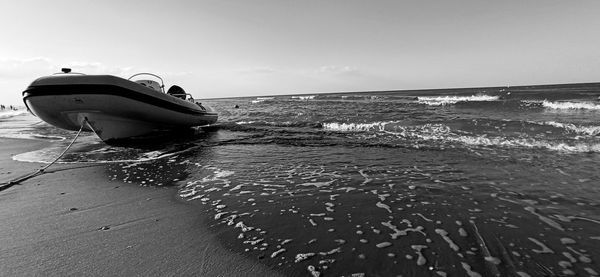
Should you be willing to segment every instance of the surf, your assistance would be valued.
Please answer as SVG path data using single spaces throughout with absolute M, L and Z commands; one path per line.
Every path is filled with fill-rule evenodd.
M 497 101 L 501 98 L 499 96 L 483 95 L 473 95 L 469 96 L 421 96 L 417 97 L 417 102 L 421 104 L 432 106 L 439 106 L 450 105 L 455 104 L 459 102 L 474 102 L 493 101 Z

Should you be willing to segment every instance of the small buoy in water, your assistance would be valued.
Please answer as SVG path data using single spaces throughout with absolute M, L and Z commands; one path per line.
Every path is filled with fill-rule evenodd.
M 240 106 L 236 104 L 234 107 L 234 108 L 238 109 L 239 107 Z

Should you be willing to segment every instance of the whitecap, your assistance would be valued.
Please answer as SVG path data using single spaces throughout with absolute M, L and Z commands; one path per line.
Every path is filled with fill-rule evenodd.
M 499 100 L 499 96 L 479 95 L 472 95 L 470 96 L 441 96 L 421 97 L 417 97 L 418 103 L 433 106 L 438 106 L 455 104 L 459 102 L 471 102 L 478 101 L 476 102 L 485 101 L 494 101 Z
M 558 128 L 561 128 L 573 133 L 593 136 L 598 135 L 600 134 L 600 126 L 580 126 L 570 123 L 563 123 L 552 121 L 547 121 L 549 122 L 544 122 L 544 124 Z
M 315 98 L 317 96 L 313 95 L 309 95 L 305 96 L 291 96 L 292 99 L 307 100 L 311 100 Z
M 323 130 L 335 131 L 349 132 L 372 131 L 384 131 L 386 125 L 390 124 L 397 123 L 397 121 L 387 121 L 385 122 L 361 123 L 337 123 L 339 122 L 323 123 Z
M 542 102 L 542 106 L 546 108 L 561 110 L 600 110 L 600 104 L 597 104 L 589 102 L 571 102 L 567 101 L 555 102 L 545 100 Z
M 265 102 L 265 101 L 269 101 L 274 99 L 274 97 L 257 97 L 256 99 L 251 101 L 251 103 L 255 104 Z

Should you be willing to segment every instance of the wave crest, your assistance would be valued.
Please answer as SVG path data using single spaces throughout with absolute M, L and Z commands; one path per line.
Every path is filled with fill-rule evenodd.
M 251 101 L 251 103 L 255 104 L 260 103 L 267 101 L 270 101 L 276 99 L 273 97 L 257 97 L 256 99 Z
M 324 130 L 332 131 L 353 132 L 376 131 L 384 131 L 386 126 L 386 125 L 390 124 L 397 123 L 396 121 L 389 121 L 385 122 L 361 123 L 339 123 L 335 122 L 329 123 L 322 123 Z
M 553 126 L 554 127 L 561 128 L 573 133 L 586 135 L 593 136 L 600 135 L 600 126 L 578 126 L 574 124 L 568 123 L 563 123 L 551 121 L 547 121 L 549 122 L 544 122 L 545 125 Z
M 428 124 L 415 128 L 399 128 L 404 130 L 395 134 L 404 138 L 417 139 L 428 141 L 435 141 L 457 143 L 472 146 L 478 146 L 495 147 L 543 149 L 560 152 L 573 153 L 600 152 L 600 144 L 586 143 L 582 143 L 570 144 L 562 142 L 552 142 L 530 138 L 489 137 L 485 135 L 479 135 L 459 134 L 452 132 L 450 128 L 442 124 Z
M 424 97 L 417 97 L 417 103 L 424 104 L 432 106 L 439 106 L 455 104 L 459 102 L 472 102 L 491 101 L 495 101 L 499 100 L 499 96 L 481 95 L 473 95 L 469 96 L 446 96 Z
M 600 110 L 600 104 L 593 103 L 589 102 L 567 102 L 569 101 L 561 102 L 553 102 L 545 100 L 542 102 L 542 106 L 546 108 L 561 110 Z
M 429 124 L 409 126 L 402 125 L 397 121 L 389 121 L 387 122 L 359 123 L 323 123 L 323 129 L 331 131 L 350 132 L 378 132 L 393 136 L 402 139 L 420 141 L 433 141 L 441 143 L 456 143 L 471 146 L 496 147 L 542 149 L 561 152 L 573 153 L 600 152 L 600 144 L 588 143 L 580 143 L 572 144 L 561 142 L 554 142 L 530 138 L 514 138 L 499 136 L 476 135 L 462 132 L 453 131 L 449 126 L 442 124 Z M 554 122 L 546 122 L 544 124 L 562 128 L 575 132 L 593 135 L 600 134 L 600 127 L 596 126 L 588 127 L 576 126 L 572 124 L 566 124 Z
M 312 100 L 315 99 L 316 96 L 314 95 L 309 95 L 307 96 L 291 96 L 291 99 L 308 100 Z

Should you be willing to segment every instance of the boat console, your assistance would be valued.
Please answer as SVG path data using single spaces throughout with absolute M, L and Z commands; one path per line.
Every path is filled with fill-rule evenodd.
M 152 89 L 159 92 L 162 92 L 161 86 L 158 82 L 151 80 L 136 80 L 135 82 L 139 84 Z

